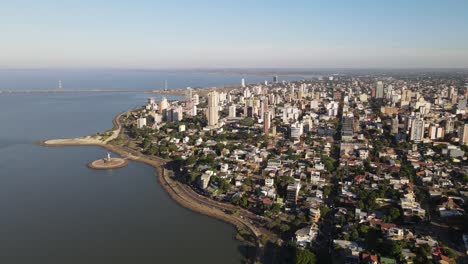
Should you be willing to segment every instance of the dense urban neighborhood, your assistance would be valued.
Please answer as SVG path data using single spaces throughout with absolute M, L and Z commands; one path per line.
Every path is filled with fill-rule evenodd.
M 455 73 L 421 74 L 332 75 L 291 82 L 281 81 L 275 75 L 270 82 L 250 84 L 243 78 L 239 87 L 206 90 L 187 88 L 185 98 L 170 101 L 163 97 L 159 102 L 150 97 L 143 107 L 128 112 L 120 118 L 125 131 L 111 143 L 124 146 L 148 155 L 171 160 L 167 165 L 172 172 L 172 178 L 226 208 L 224 213 L 246 219 L 262 233 L 257 239 L 262 249 L 262 258 L 274 263 L 466 263 L 468 250 L 468 219 L 466 215 L 468 191 L 468 107 L 468 75 Z M 239 234 L 247 241 L 253 239 L 246 234 Z

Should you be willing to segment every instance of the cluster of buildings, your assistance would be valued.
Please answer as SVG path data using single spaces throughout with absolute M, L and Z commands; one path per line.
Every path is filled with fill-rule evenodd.
M 258 215 L 260 220 L 252 222 L 270 231 L 272 238 L 295 241 L 297 245 L 313 251 L 334 244 L 348 264 L 367 260 L 371 263 L 395 262 L 410 263 L 417 257 L 441 263 L 455 256 L 440 248 L 442 244 L 454 251 L 465 246 L 463 238 L 468 179 L 467 154 L 468 144 L 467 79 L 453 76 L 418 76 L 413 78 L 354 76 L 336 76 L 291 82 L 279 82 L 276 75 L 270 84 L 246 84 L 243 79 L 239 88 L 220 91 L 213 90 L 202 96 L 189 87 L 185 100 L 168 102 L 164 97 L 158 104 L 151 98 L 144 108 L 133 114 L 137 128 L 153 128 L 151 147 L 157 150 L 156 154 L 176 158 L 188 183 L 214 199 L 242 206 Z M 456 241 L 439 241 L 446 235 L 434 236 L 430 222 L 443 226 L 448 224 L 460 232 Z M 381 238 L 382 243 L 401 243 L 402 247 L 393 254 L 380 250 L 379 244 L 367 241 L 368 231 Z M 428 244 L 432 251 L 422 256 L 418 248 Z

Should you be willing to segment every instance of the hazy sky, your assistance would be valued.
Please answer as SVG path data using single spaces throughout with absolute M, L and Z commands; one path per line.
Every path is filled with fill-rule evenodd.
M 166 68 L 269 67 L 307 67 L 311 68 L 336 67 L 394 67 L 459 67 L 468 68 L 468 0 L 323 0 L 319 1 L 309 0 L 234 0 L 230 1 L 186 0 L 159 1 L 155 0 L 62 0 L 58 1 L 44 0 L 0 0 L 0 68 L 81 68 L 85 67 L 124 68 Z

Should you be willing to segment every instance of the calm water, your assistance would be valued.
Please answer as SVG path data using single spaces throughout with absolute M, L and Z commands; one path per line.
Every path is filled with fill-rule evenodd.
M 106 154 L 106 150 L 96 147 L 44 147 L 33 145 L 34 141 L 50 138 L 80 136 L 111 128 L 111 120 L 114 115 L 143 103 L 148 95 L 112 94 L 28 94 L 0 94 L 0 263 L 177 263 L 239 263 L 241 259 L 240 244 L 233 239 L 235 232 L 234 228 L 222 222 L 188 211 L 173 202 L 159 185 L 154 175 L 154 169 L 146 165 L 132 162 L 125 168 L 109 171 L 99 171 L 88 169 L 85 164 Z M 0 87 L 5 87 L 5 83 L 0 80 Z
M 195 87 L 203 87 L 240 84 L 243 77 L 247 83 L 258 83 L 267 80 L 271 83 L 273 74 L 251 74 L 229 73 L 220 73 L 169 71 L 155 71 L 105 70 L 54 70 L 0 70 L 0 90 L 33 89 L 54 89 L 58 87 L 59 80 L 61 80 L 64 89 L 116 89 L 155 90 L 164 88 L 166 80 L 169 89 L 184 88 L 188 86 Z M 304 78 L 300 75 L 279 75 L 277 80 L 295 80 Z

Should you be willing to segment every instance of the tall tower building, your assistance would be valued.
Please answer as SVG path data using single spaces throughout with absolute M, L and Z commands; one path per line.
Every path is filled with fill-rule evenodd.
M 159 104 L 159 109 L 160 113 L 164 113 L 162 112 L 167 109 L 169 106 L 169 102 L 168 102 L 166 97 L 163 97 L 160 103 Z
M 465 124 L 461 126 L 459 130 L 459 143 L 462 145 L 468 145 L 468 124 Z
M 211 91 L 213 92 L 208 93 L 208 103 L 207 114 L 208 126 L 213 127 L 217 126 L 218 124 L 219 119 L 218 112 L 218 93 L 215 91 Z
M 411 132 L 410 139 L 416 143 L 418 143 L 422 141 L 424 137 L 424 120 L 419 118 L 418 118 L 414 120 L 412 125 L 411 128 Z
M 392 119 L 391 132 L 393 134 L 398 134 L 399 122 L 398 115 L 397 115 Z
M 303 97 L 304 91 L 304 87 L 305 86 L 301 85 L 298 90 L 298 94 L 297 96 L 300 101 Z
M 236 105 L 233 105 L 229 106 L 229 118 L 232 119 L 236 118 Z
M 383 83 L 382 81 L 378 81 L 377 83 L 376 90 L 376 96 L 374 97 L 379 98 L 384 98 L 384 88 Z
M 410 102 L 412 97 L 412 91 L 404 88 L 401 91 L 401 106 L 409 105 Z
M 268 99 L 267 97 L 262 100 L 261 99 L 259 110 L 260 108 L 260 112 L 259 115 L 262 119 L 263 118 L 264 114 L 264 113 L 268 111 Z
M 445 122 L 445 131 L 448 135 L 449 134 L 453 133 L 454 127 L 454 121 L 450 118 L 448 118 Z
M 241 85 L 243 88 L 247 85 L 245 85 L 245 80 L 243 77 L 241 80 Z
M 197 94 L 193 95 L 193 103 L 194 105 L 198 105 L 199 103 L 199 96 L 200 95 Z
M 392 85 L 388 85 L 387 88 L 386 95 L 386 99 L 391 100 L 393 93 L 393 87 Z
M 295 92 L 294 85 L 291 85 L 290 88 L 290 98 L 291 100 L 295 98 Z
M 188 101 L 192 100 L 193 94 L 193 89 L 191 87 L 187 87 L 186 92 L 186 100 Z
M 263 130 L 264 134 L 268 134 L 271 124 L 271 118 L 270 113 L 269 111 L 265 111 L 264 114 L 264 118 L 263 116 L 264 122 L 264 126 Z

